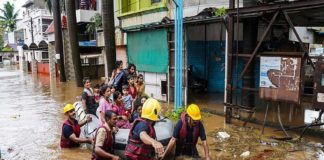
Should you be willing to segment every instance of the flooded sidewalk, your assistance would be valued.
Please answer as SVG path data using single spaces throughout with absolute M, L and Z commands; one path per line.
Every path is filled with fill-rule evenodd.
M 44 159 L 49 160 L 53 159 L 70 160 L 89 160 L 91 157 L 91 151 L 84 148 L 68 149 L 60 149 L 59 144 L 60 140 L 62 123 L 64 119 L 62 112 L 63 106 L 67 103 L 74 103 L 75 97 L 81 94 L 83 88 L 79 88 L 72 82 L 60 83 L 59 80 L 50 80 L 48 75 L 40 75 L 24 74 L 17 70 L 9 68 L 0 68 L 0 107 L 0 140 L 1 158 L 13 160 L 30 159 Z M 203 121 L 208 137 L 211 159 L 317 159 L 317 153 L 324 147 L 320 145 L 324 141 L 319 138 L 307 136 L 301 141 L 293 141 L 285 142 L 273 140 L 269 136 L 283 136 L 283 132 L 273 132 L 274 128 L 266 128 L 265 133 L 262 137 L 260 130 L 262 126 L 249 123 L 246 128 L 241 128 L 243 122 L 234 120 L 232 125 L 226 125 L 224 121 L 224 117 L 207 113 L 203 113 Z M 225 140 L 217 138 L 218 132 L 225 132 L 231 136 Z M 203 149 L 200 141 L 198 148 L 201 156 L 203 156 Z M 297 133 L 289 132 L 292 137 L 298 137 Z M 168 104 L 163 104 L 166 110 Z

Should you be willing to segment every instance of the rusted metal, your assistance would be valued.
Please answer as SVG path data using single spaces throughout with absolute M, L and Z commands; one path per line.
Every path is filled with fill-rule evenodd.
M 245 66 L 238 79 L 237 80 L 238 83 L 242 78 L 243 76 L 250 64 L 253 60 L 257 53 L 261 45 L 269 31 L 273 24 L 277 18 L 279 14 L 280 10 L 279 12 L 278 10 L 272 18 L 269 25 L 267 27 L 260 40 L 257 45 L 252 54 L 252 58 L 251 56 L 248 62 Z
M 285 17 L 287 21 L 290 26 L 290 27 L 293 31 L 298 40 L 301 47 L 304 53 L 304 54 L 303 58 L 305 56 L 309 61 L 311 65 L 313 68 L 313 69 L 315 68 L 314 64 L 310 58 L 309 59 L 308 50 L 307 51 L 306 47 L 303 42 L 302 42 L 300 37 L 295 28 L 287 12 L 285 11 L 283 11 Z
M 261 68 L 260 69 L 260 92 L 259 94 L 261 99 L 269 100 L 274 101 L 280 101 L 296 103 L 300 104 L 300 93 L 301 65 L 301 58 L 283 57 L 261 57 L 260 64 Z
M 231 104 L 232 102 L 233 93 L 232 74 L 233 50 L 234 32 L 234 20 L 232 16 L 229 16 L 227 20 L 227 38 L 227 46 L 228 44 L 227 51 L 228 55 L 227 60 L 227 71 L 226 90 L 226 101 L 224 102 Z M 231 123 L 232 113 L 232 108 L 227 106 L 225 106 L 225 122 L 227 123 Z M 230 9 L 234 9 L 235 7 L 235 2 L 234 0 L 230 0 L 229 3 L 229 7 Z
M 240 8 L 240 14 L 245 14 L 263 12 L 277 12 L 278 10 L 293 11 L 305 9 L 310 9 L 324 7 L 324 1 L 322 0 L 305 0 L 303 1 L 298 1 L 291 3 L 277 4 L 273 4 L 258 6 L 248 7 Z M 234 15 L 237 14 L 236 11 L 236 9 L 231 9 L 231 7 L 228 11 L 229 16 L 230 15 Z
M 317 109 L 324 109 L 324 62 L 317 62 L 316 65 L 314 80 L 314 86 L 313 103 L 313 107 Z

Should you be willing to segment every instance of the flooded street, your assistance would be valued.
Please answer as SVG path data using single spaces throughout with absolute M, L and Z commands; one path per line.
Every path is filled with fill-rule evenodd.
M 45 75 L 34 75 L 21 73 L 13 68 L 0 68 L 0 82 L 2 85 L 0 88 L 0 141 L 0 146 L 3 159 L 56 159 L 90 159 L 90 152 L 87 150 L 79 149 L 66 151 L 60 150 L 59 143 L 61 129 L 61 125 L 63 118 L 62 109 L 65 103 L 73 103 L 75 100 L 75 96 L 81 94 L 82 88 L 75 87 L 75 84 L 69 82 L 60 84 L 59 80 L 55 81 L 50 81 L 49 76 Z
M 61 126 L 64 119 L 62 112 L 63 106 L 67 103 L 74 103 L 76 95 L 80 95 L 82 88 L 77 88 L 73 82 L 60 83 L 59 80 L 51 81 L 47 75 L 40 75 L 25 74 L 20 72 L 14 68 L 0 68 L 0 106 L 0 144 L 2 159 L 36 159 L 89 160 L 92 152 L 84 148 L 62 150 L 59 146 L 59 142 L 61 133 Z M 306 137 L 300 142 L 283 142 L 271 140 L 269 136 L 283 136 L 283 132 L 273 132 L 274 128 L 266 128 L 264 137 L 260 133 L 261 126 L 249 123 L 246 128 L 238 127 L 243 125 L 241 121 L 234 120 L 232 125 L 225 125 L 224 121 L 224 117 L 213 115 L 208 113 L 204 113 L 203 120 L 207 133 L 209 146 L 212 159 L 243 159 L 240 155 L 247 150 L 251 154 L 245 159 L 316 159 L 316 152 L 320 149 L 313 146 L 324 141 L 322 139 L 314 137 Z M 231 136 L 228 140 L 220 141 L 216 136 L 219 131 L 227 132 Z M 198 147 L 201 157 L 203 154 L 203 149 L 200 142 Z M 298 136 L 296 133 L 289 132 L 294 138 Z M 162 105 L 167 107 L 167 103 Z

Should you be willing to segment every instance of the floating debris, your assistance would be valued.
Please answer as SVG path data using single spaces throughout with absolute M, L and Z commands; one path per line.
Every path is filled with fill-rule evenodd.
M 250 151 L 247 151 L 243 152 L 240 156 L 240 157 L 245 158 L 249 156 L 250 156 Z

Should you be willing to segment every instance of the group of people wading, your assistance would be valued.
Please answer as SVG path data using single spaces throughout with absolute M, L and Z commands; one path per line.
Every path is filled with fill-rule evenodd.
M 144 92 L 145 88 L 142 75 L 137 76 L 136 71 L 136 65 L 130 64 L 127 70 L 122 70 L 122 61 L 116 62 L 116 68 L 113 72 L 112 78 L 108 84 L 103 84 L 98 88 L 100 97 L 96 97 L 94 91 L 90 88 L 91 84 L 89 79 L 85 79 L 84 84 L 85 89 L 82 95 L 82 103 L 84 108 L 88 114 L 99 114 L 99 126 L 94 139 L 80 137 L 80 127 L 91 121 L 90 117 L 79 123 L 76 119 L 75 107 L 71 104 L 67 104 L 63 109 L 66 119 L 62 127 L 61 143 L 60 144 L 62 148 L 70 148 L 77 147 L 82 143 L 90 143 L 93 145 L 92 160 L 110 159 L 115 160 L 121 159 L 114 151 L 115 134 L 118 132 L 118 128 L 129 128 L 130 130 L 127 144 L 124 153 L 127 160 L 144 160 L 167 159 L 168 156 L 175 147 L 175 157 L 182 156 L 189 156 L 196 159 L 200 159 L 196 146 L 199 138 L 201 139 L 204 150 L 205 158 L 209 160 L 209 151 L 204 127 L 201 121 L 201 116 L 199 107 L 193 103 L 186 108 L 186 112 L 181 114 L 181 118 L 176 123 L 173 134 L 166 148 L 160 142 L 156 140 L 156 133 L 153 125 L 159 120 L 159 115 L 161 111 L 160 103 L 155 99 L 147 97 Z

